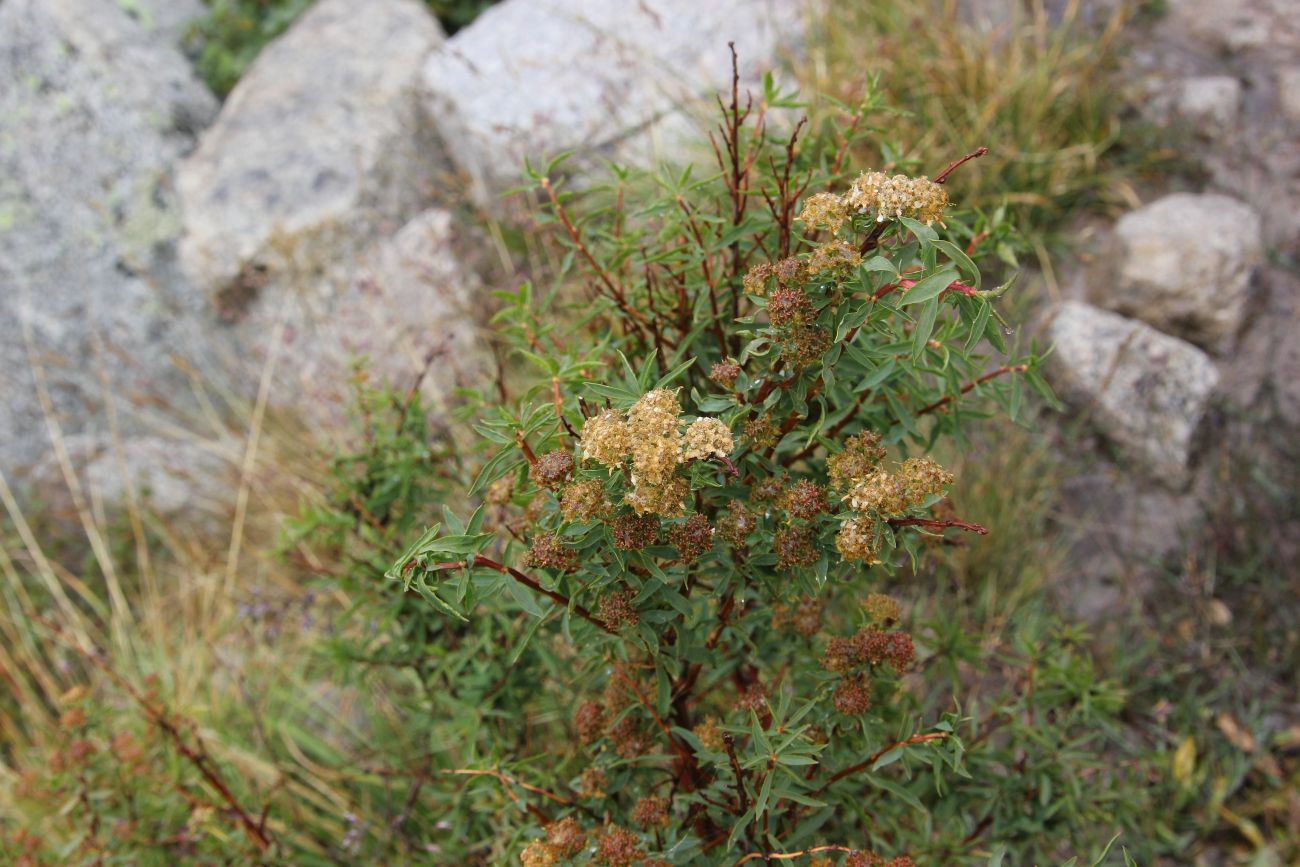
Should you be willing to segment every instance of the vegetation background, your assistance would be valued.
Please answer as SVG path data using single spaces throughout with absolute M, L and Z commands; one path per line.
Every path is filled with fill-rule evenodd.
M 480 817 L 519 814 L 548 762 L 545 743 L 515 772 L 439 775 L 429 749 L 473 741 L 479 727 L 553 725 L 570 710 L 554 697 L 539 701 L 508 674 L 525 620 L 509 607 L 492 608 L 477 629 L 457 630 L 411 612 L 428 604 L 398 592 L 383 576 L 429 524 L 453 522 L 484 456 L 468 409 L 431 424 L 414 389 L 376 385 L 358 365 L 347 450 L 314 441 L 292 423 L 231 400 L 213 415 L 244 440 L 239 497 L 229 526 L 171 526 L 142 499 L 120 514 L 105 514 L 65 465 L 74 508 L 69 514 L 22 503 L 0 476 L 0 632 L 0 857 L 8 863 L 506 863 L 524 843 L 509 821 L 483 828 Z M 1273 533 L 1298 510 L 1293 488 L 1262 486 L 1222 504 L 1223 516 L 1144 599 L 1088 625 L 1078 622 L 1057 576 L 1074 540 L 1058 493 L 1081 460 L 1081 430 L 1029 396 L 1015 421 L 993 419 L 935 455 L 961 480 L 950 495 L 954 512 L 991 530 L 922 563 L 893 589 L 931 666 L 913 691 L 923 708 L 959 701 L 972 718 L 993 707 L 1014 722 L 1015 737 L 999 743 L 980 788 L 966 791 L 971 840 L 959 863 L 1073 863 L 1300 864 L 1300 723 L 1293 718 L 1300 637 L 1294 565 L 1283 561 Z M 952 197 L 972 213 L 1001 214 L 1019 228 L 995 244 L 992 257 L 1029 267 L 1048 288 L 1091 219 L 1137 201 L 1135 187 L 1186 175 L 1178 141 L 1137 121 L 1116 65 L 1135 20 L 1161 13 L 1154 3 L 1125 6 L 1099 26 L 1077 3 L 1053 19 L 1039 6 L 1013 29 L 992 33 L 902 0 L 839 4 L 795 70 L 805 92 L 833 98 L 809 105 L 814 130 L 859 96 L 870 73 L 889 112 L 847 158 L 857 168 L 886 163 L 933 173 L 978 143 L 994 149 L 951 177 Z M 227 93 L 261 47 L 287 27 L 309 0 L 215 0 L 190 35 L 201 73 L 217 93 Z M 526 263 L 536 286 L 567 299 L 565 239 L 534 198 L 515 217 L 481 216 L 504 257 Z M 507 338 L 543 339 L 566 320 L 530 319 L 536 298 L 523 292 L 501 300 Z M 449 29 L 468 24 L 488 0 L 429 3 Z M 1034 293 L 1009 296 L 1011 321 L 1033 316 Z M 495 768 L 499 756 L 468 753 L 454 767 Z M 513 388 L 526 389 L 532 375 L 522 366 L 503 373 Z M 489 844 L 462 852 L 468 822 Z

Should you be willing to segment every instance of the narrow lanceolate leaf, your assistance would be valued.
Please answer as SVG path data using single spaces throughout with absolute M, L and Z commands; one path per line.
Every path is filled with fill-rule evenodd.
M 926 302 L 939 297 L 945 289 L 957 279 L 957 271 L 950 269 L 945 269 L 919 281 L 905 292 L 900 306 L 906 306 Z
M 912 350 L 911 354 L 913 362 L 919 361 L 932 334 L 937 317 L 940 301 L 936 298 L 927 303 L 923 309 L 916 325 L 913 335 Z

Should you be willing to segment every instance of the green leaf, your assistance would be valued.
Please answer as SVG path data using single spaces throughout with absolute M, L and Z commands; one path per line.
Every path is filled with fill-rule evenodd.
M 871 784 L 896 796 L 909 805 L 925 813 L 926 809 L 916 796 L 905 787 L 894 781 L 872 774 L 868 774 L 867 779 Z
M 950 241 L 944 240 L 935 241 L 935 246 L 945 253 L 972 282 L 978 290 L 981 282 L 981 274 L 977 266 L 962 249 Z
M 957 272 L 952 269 L 944 269 L 921 280 L 905 292 L 900 306 L 906 306 L 926 302 L 939 297 L 950 284 L 956 280 Z
M 940 301 L 936 298 L 928 302 L 923 309 L 915 327 L 913 334 L 911 355 L 914 363 L 919 361 L 923 354 L 933 330 L 937 318 Z

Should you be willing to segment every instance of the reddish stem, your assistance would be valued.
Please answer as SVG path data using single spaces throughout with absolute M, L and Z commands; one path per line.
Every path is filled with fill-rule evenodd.
M 944 520 L 910 517 L 889 519 L 888 523 L 893 527 L 918 526 L 937 529 L 950 528 L 957 528 L 969 531 L 981 535 L 988 535 L 988 529 L 978 524 L 956 520 Z
M 974 151 L 953 162 L 948 166 L 934 179 L 934 183 L 939 184 L 943 184 L 951 173 L 966 162 L 986 155 L 990 150 L 986 147 L 981 146 Z
M 491 569 L 507 575 L 536 592 L 546 596 L 566 608 L 570 606 L 570 599 L 562 594 L 542 587 L 537 581 L 524 573 L 481 555 L 476 555 L 472 561 L 454 561 L 437 563 L 427 568 L 431 571 L 442 571 L 467 567 L 471 565 Z M 616 631 L 592 615 L 590 611 L 580 604 L 574 603 L 571 609 L 581 617 L 609 634 L 617 634 Z M 413 568 L 414 560 L 404 568 Z
M 967 394 L 977 386 L 990 380 L 1009 373 L 1024 373 L 1028 368 L 1027 364 L 1003 366 L 972 381 L 961 388 L 960 395 Z M 947 395 L 919 410 L 917 414 L 922 415 L 937 410 L 954 400 L 959 395 Z

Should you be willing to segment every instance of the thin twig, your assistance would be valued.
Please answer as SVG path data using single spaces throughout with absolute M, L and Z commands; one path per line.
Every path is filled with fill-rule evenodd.
M 950 164 L 934 179 L 934 183 L 939 184 L 943 184 L 951 173 L 966 162 L 986 155 L 989 151 L 988 147 L 981 146 L 974 151 L 954 161 Z
M 1010 373 L 1022 373 L 1028 370 L 1027 364 L 1003 366 L 974 380 L 962 387 L 959 394 L 964 396 L 977 386 L 1000 376 Z M 941 408 L 955 399 L 958 395 L 947 395 L 917 411 L 917 415 L 923 415 Z

